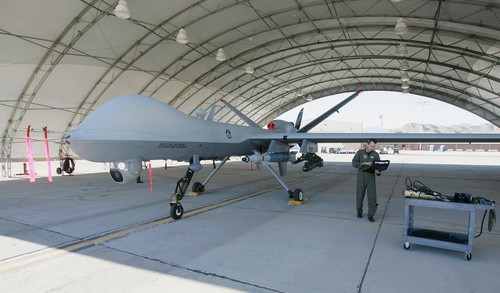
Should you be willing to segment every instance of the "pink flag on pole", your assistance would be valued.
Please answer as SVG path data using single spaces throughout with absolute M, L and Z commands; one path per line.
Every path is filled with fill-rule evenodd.
M 51 168 L 51 163 L 49 147 L 48 140 L 48 129 L 46 125 L 45 127 L 43 127 L 45 138 L 45 144 L 46 158 L 48 170 L 48 181 L 51 182 L 53 181 L 52 177 Z
M 30 182 L 35 182 L 35 174 L 33 157 L 31 141 L 30 137 L 31 125 L 28 125 L 27 132 L 26 144 L 27 146 L 27 153 L 29 170 Z

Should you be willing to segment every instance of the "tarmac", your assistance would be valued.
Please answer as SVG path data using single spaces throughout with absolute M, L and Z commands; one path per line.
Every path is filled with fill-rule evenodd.
M 351 167 L 352 154 L 320 154 L 325 160 L 324 167 L 304 173 L 301 164 L 288 166 L 288 173 L 284 178 L 291 189 L 301 188 L 309 201 L 299 205 L 291 204 L 285 191 L 265 168 L 250 171 L 248 164 L 235 160 L 227 163 L 207 185 L 207 191 L 197 196 L 187 195 L 183 198 L 184 216 L 178 221 L 169 217 L 169 201 L 178 179 L 184 175 L 187 166 L 171 164 L 165 169 L 162 162 L 155 162 L 151 186 L 147 170 L 142 171 L 143 184 L 115 184 L 105 172 L 106 165 L 77 161 L 74 176 L 53 175 L 53 182 L 48 182 L 42 163 L 37 163 L 37 179 L 31 184 L 26 175 L 0 179 L 0 292 L 499 292 L 500 235 L 497 228 L 489 232 L 485 222 L 481 237 L 475 238 L 471 261 L 465 260 L 463 252 L 412 244 L 412 250 L 404 250 L 402 236 L 405 181 L 407 177 L 443 194 L 452 195 L 456 192 L 466 192 L 500 202 L 500 154 L 485 152 L 402 152 L 381 157 L 391 160 L 390 168 L 377 178 L 378 208 L 374 223 L 368 222 L 365 211 L 362 219 L 356 218 L 355 205 L 356 169 Z M 468 213 L 450 210 L 415 207 L 415 224 L 421 227 L 467 234 Z M 194 176 L 193 181 L 203 181 L 213 168 L 208 164 Z M 475 235 L 480 233 L 482 212 L 476 215 Z

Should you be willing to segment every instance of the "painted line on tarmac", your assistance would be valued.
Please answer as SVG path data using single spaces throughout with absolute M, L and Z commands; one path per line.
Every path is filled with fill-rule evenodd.
M 76 243 L 60 247 L 54 247 L 55 251 L 29 257 L 25 259 L 18 260 L 4 265 L 0 265 L 0 273 L 6 272 L 15 269 L 30 265 L 38 262 L 52 258 L 71 252 L 75 252 L 87 248 L 101 244 L 105 242 L 127 236 L 127 235 L 154 227 L 160 225 L 178 221 L 170 217 L 165 217 L 142 224 L 138 226 L 117 231 L 111 232 L 106 235 L 100 235 L 90 239 L 79 241 Z M 186 212 L 183 214 L 183 218 L 194 216 L 205 212 L 226 206 L 272 191 L 283 188 L 281 185 L 275 185 L 259 191 L 253 192 L 230 199 Z M 315 176 L 311 176 L 293 181 L 289 184 L 295 184 L 303 182 L 325 175 L 327 173 L 322 173 Z

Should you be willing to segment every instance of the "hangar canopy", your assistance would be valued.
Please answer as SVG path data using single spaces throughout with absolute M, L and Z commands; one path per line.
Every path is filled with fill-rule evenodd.
M 15 0 L 2 0 L 0 15 L 0 112 L 2 175 L 9 172 L 11 159 L 24 157 L 25 151 L 25 134 L 28 124 L 38 131 L 44 126 L 53 131 L 51 138 L 54 142 L 61 141 L 64 131 L 71 129 L 101 104 L 118 95 L 134 93 L 155 97 L 188 114 L 193 114 L 199 108 L 207 109 L 222 97 L 259 124 L 264 125 L 269 119 L 310 100 L 358 89 L 371 90 L 406 91 L 439 100 L 464 109 L 500 126 L 500 0 L 347 0 L 343 1 L 291 0 L 208 0 L 202 1 L 128 0 L 126 4 L 130 12 L 130 19 L 120 19 L 113 13 L 119 1 L 103 0 Z M 219 108 L 215 117 L 217 121 L 244 124 L 241 120 L 226 108 Z

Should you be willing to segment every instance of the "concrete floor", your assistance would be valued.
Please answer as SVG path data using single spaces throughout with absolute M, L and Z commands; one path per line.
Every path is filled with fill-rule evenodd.
M 482 236 L 475 240 L 472 261 L 464 261 L 464 253 L 417 245 L 409 252 L 402 246 L 403 198 L 406 177 L 420 181 L 434 190 L 447 194 L 468 192 L 500 202 L 500 153 L 421 153 L 417 152 L 381 156 L 391 160 L 391 166 L 377 181 L 379 208 L 373 223 L 355 216 L 355 186 L 356 170 L 350 166 L 351 155 L 322 154 L 327 162 L 323 168 L 304 173 L 299 166 L 290 165 L 286 181 L 292 189 L 301 187 L 310 201 L 301 205 L 290 205 L 286 194 L 266 169 L 249 172 L 247 163 L 229 162 L 207 186 L 208 192 L 198 196 L 186 196 L 183 201 L 186 216 L 174 222 L 169 217 L 169 200 L 177 179 L 185 173 L 185 166 L 153 169 L 153 191 L 151 195 L 146 172 L 142 173 L 145 184 L 118 185 L 111 182 L 108 173 L 80 174 L 78 162 L 75 176 L 57 176 L 51 184 L 43 177 L 30 184 L 27 179 L 0 181 L 0 292 L 347 292 L 499 292 L 500 286 L 497 270 L 500 259 L 500 237 L 498 229 L 488 233 L 485 225 Z M 415 221 L 419 226 L 455 232 L 465 232 L 467 228 L 467 213 L 445 210 L 416 208 Z M 212 169 L 208 164 L 193 180 L 202 182 Z M 477 216 L 476 234 L 478 234 L 483 213 Z

